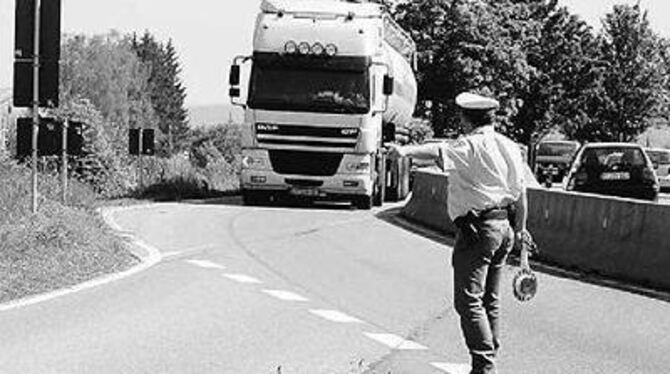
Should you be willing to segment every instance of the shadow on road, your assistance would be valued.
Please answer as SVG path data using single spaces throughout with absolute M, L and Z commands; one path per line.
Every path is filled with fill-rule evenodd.
M 630 284 L 617 279 L 606 277 L 596 273 L 580 271 L 579 269 L 561 267 L 560 265 L 541 259 L 531 260 L 531 267 L 537 272 L 556 277 L 578 281 L 598 286 L 610 288 L 643 296 L 663 301 L 670 302 L 670 291 L 666 290 L 656 289 L 642 285 Z M 409 221 L 401 215 L 402 207 L 397 207 L 375 213 L 375 217 L 381 220 L 408 231 L 446 246 L 453 247 L 455 240 L 453 236 L 428 228 L 422 226 Z M 515 266 L 519 266 L 519 259 L 515 251 L 508 258 L 508 265 Z
M 351 204 L 346 202 L 326 201 L 314 201 L 302 199 L 285 197 L 277 200 L 269 201 L 263 204 L 248 207 L 243 204 L 242 196 L 237 194 L 214 198 L 202 199 L 194 199 L 183 202 L 185 203 L 199 205 L 216 205 L 237 206 L 246 207 L 250 209 L 267 208 L 290 208 L 312 210 L 357 210 Z

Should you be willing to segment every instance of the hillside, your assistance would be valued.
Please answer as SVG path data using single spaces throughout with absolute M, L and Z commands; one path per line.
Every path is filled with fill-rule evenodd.
M 188 108 L 189 118 L 189 125 L 192 127 L 208 127 L 220 124 L 228 123 L 231 121 L 235 123 L 241 123 L 243 120 L 243 112 L 241 108 L 233 106 L 229 104 L 215 104 L 211 105 L 193 106 Z

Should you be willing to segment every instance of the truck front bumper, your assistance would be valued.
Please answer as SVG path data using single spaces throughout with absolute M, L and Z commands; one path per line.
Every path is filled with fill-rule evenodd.
M 370 155 L 345 154 L 336 174 L 331 176 L 313 176 L 289 174 L 279 174 L 273 170 L 266 150 L 243 150 L 243 163 L 240 176 L 240 185 L 243 190 L 272 191 L 279 193 L 286 193 L 297 196 L 316 198 L 332 198 L 340 196 L 348 197 L 366 195 L 371 195 L 373 191 L 373 184 L 370 169 L 361 169 L 352 171 L 351 165 L 363 164 L 370 159 Z

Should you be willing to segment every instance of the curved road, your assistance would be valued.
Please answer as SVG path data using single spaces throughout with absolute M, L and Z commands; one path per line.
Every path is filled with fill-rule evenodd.
M 39 304 L 0 313 L 0 373 L 303 373 L 307 374 L 358 373 L 466 373 L 468 359 L 451 305 L 451 243 L 408 230 L 394 211 L 359 211 L 337 206 L 306 208 L 243 208 L 235 197 L 213 204 L 160 204 L 115 214 L 116 222 L 162 252 L 163 260 L 149 270 L 117 282 Z M 530 374 L 667 373 L 670 367 L 670 302 L 540 273 L 540 294 L 529 304 L 518 304 L 507 291 L 503 301 L 503 347 L 500 359 L 500 373 Z M 509 286 L 514 268 L 508 267 L 504 283 Z

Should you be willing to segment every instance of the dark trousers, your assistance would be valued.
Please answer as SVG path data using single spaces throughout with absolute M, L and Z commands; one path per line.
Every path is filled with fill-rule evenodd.
M 454 300 L 455 308 L 460 317 L 461 328 L 468 348 L 472 358 L 472 369 L 471 374 L 489 374 L 496 373 L 494 360 L 500 346 L 499 329 L 500 303 L 500 285 L 502 269 L 507 256 L 513 245 L 513 232 L 507 219 L 493 219 L 483 221 L 478 225 L 479 235 L 477 240 L 467 242 L 462 234 L 458 232 L 453 254 L 452 262 L 454 270 Z

